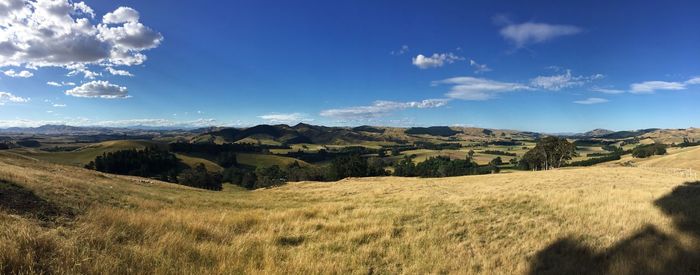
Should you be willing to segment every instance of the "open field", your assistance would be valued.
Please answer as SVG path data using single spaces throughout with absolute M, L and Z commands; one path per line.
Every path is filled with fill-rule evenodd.
M 695 273 L 700 270 L 700 186 L 684 184 L 695 180 L 637 168 L 621 167 L 599 167 L 436 179 L 398 178 L 393 177 L 349 179 L 334 183 L 292 183 L 279 188 L 248 191 L 229 186 L 222 192 L 206 191 L 132 177 L 105 174 L 74 167 L 46 163 L 8 152 L 0 152 L 0 273 L 196 273 L 200 274 L 261 273 L 426 273 L 551 274 L 584 273 L 636 274 L 643 273 L 669 274 Z

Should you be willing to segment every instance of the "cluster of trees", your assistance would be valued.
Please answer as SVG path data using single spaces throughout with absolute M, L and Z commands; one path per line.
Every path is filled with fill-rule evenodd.
M 655 144 L 640 145 L 636 147 L 632 150 L 632 156 L 638 158 L 646 158 L 655 155 L 662 155 L 666 154 L 666 150 L 667 146 L 665 144 L 657 143 L 653 143 Z
M 33 147 L 31 148 L 40 147 L 41 145 L 40 141 L 28 139 L 23 139 L 25 140 L 20 140 L 16 141 L 16 144 L 23 147 Z
M 177 179 L 177 183 L 188 186 L 205 189 L 218 191 L 222 190 L 222 175 L 219 173 L 215 173 L 207 171 L 206 167 L 201 162 L 198 165 L 191 169 L 185 169 L 178 175 Z
M 173 154 L 155 147 L 148 147 L 142 150 L 130 149 L 104 153 L 96 158 L 85 166 L 86 168 L 108 173 L 157 178 L 164 181 L 177 182 L 177 175 L 179 172 L 179 161 Z
M 192 169 L 184 169 L 185 165 L 180 162 L 175 155 L 166 150 L 161 149 L 157 147 L 148 147 L 142 150 L 132 149 L 104 153 L 96 158 L 85 166 L 86 168 L 108 173 L 155 178 L 159 180 L 200 188 L 215 190 L 221 190 L 221 175 L 207 171 L 204 165 L 200 164 Z
M 500 158 L 495 159 L 489 166 L 480 166 L 470 158 L 453 160 L 448 157 L 443 156 L 433 157 L 429 158 L 421 163 L 415 164 L 409 156 L 405 157 L 394 165 L 394 176 L 415 177 L 413 176 L 424 177 L 445 177 L 469 175 L 485 174 L 499 171 L 498 166 L 502 164 Z
M 679 147 L 685 147 L 696 146 L 700 145 L 700 141 L 697 141 L 694 139 L 691 140 L 686 137 L 685 137 L 683 142 L 678 144 Z
M 551 136 L 540 139 L 537 143 L 535 147 L 524 154 L 520 161 L 519 166 L 525 170 L 547 170 L 562 167 L 577 154 L 575 145 L 571 143 L 565 138 Z
M 576 161 L 569 164 L 566 166 L 591 166 L 600 163 L 617 160 L 621 159 L 621 155 L 613 153 L 614 154 L 609 154 L 601 157 L 586 159 L 587 160 Z
M 290 181 L 334 181 L 349 177 L 358 177 L 385 176 L 390 174 L 383 168 L 386 164 L 381 159 L 375 158 L 365 158 L 359 155 L 351 155 L 337 157 L 327 166 L 322 167 L 314 166 L 304 166 L 294 162 L 284 167 L 276 165 L 254 168 L 240 165 L 232 166 L 224 170 L 223 175 L 223 182 L 229 182 L 250 189 L 262 188 L 280 185 Z
M 482 153 L 494 155 L 511 156 L 517 156 L 517 154 L 516 153 L 512 153 L 503 151 L 495 150 L 486 150 Z

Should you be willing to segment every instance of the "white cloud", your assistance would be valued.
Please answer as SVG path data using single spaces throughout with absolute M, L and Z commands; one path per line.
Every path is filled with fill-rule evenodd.
M 695 85 L 700 84 L 700 77 L 694 77 L 682 82 L 656 81 L 647 81 L 638 83 L 634 83 L 630 85 L 630 93 L 639 94 L 645 94 L 653 93 L 658 90 L 685 90 L 690 85 Z
M 162 35 L 138 22 L 138 12 L 130 8 L 121 7 L 111 13 L 106 14 L 102 22 L 94 22 L 94 11 L 83 2 L 73 3 L 67 0 L 12 0 L 0 6 L 0 67 L 13 66 L 23 66 L 29 68 L 52 67 L 60 67 L 68 69 L 71 75 L 82 73 L 87 79 L 99 76 L 90 66 L 138 65 L 143 63 L 147 58 L 141 51 L 157 47 L 163 39 Z
M 410 51 L 409 47 L 406 45 L 402 45 L 400 49 L 395 51 L 391 51 L 390 54 L 393 55 L 402 55 Z
M 642 93 L 652 93 L 657 90 L 682 90 L 686 89 L 686 83 L 677 82 L 655 81 L 645 81 L 647 82 L 635 83 L 631 84 L 630 88 L 631 88 L 630 92 L 635 94 Z
M 592 89 L 591 87 L 591 91 L 604 93 L 609 94 L 618 94 L 625 93 L 625 90 L 616 89 L 604 88 L 597 87 L 593 87 Z
M 74 86 L 77 85 L 73 82 L 63 82 L 63 81 L 60 83 L 54 81 L 50 81 L 46 83 L 48 84 L 46 85 L 58 87 L 67 86 Z
M 542 23 L 525 22 L 527 23 L 515 24 L 509 24 L 505 26 L 500 30 L 500 34 L 506 39 L 512 42 L 518 48 L 531 44 L 544 42 L 561 36 L 572 35 L 579 33 L 583 30 L 579 27 L 568 25 L 557 25 Z
M 289 124 L 301 122 L 310 122 L 314 119 L 309 118 L 305 115 L 300 113 L 276 113 L 274 114 L 269 114 L 258 116 L 262 119 L 274 123 L 280 123 Z
M 138 11 L 135 10 L 129 7 L 122 7 L 124 6 L 118 8 L 114 11 L 106 14 L 103 17 L 103 23 L 108 24 L 114 24 L 132 22 L 138 22 L 140 17 Z
M 82 85 L 66 91 L 66 95 L 78 97 L 93 98 L 99 98 L 112 99 L 127 98 L 129 97 L 127 88 L 112 84 L 107 81 L 91 81 Z
M 491 99 L 497 95 L 495 94 L 520 90 L 527 90 L 532 89 L 526 85 L 515 83 L 501 82 L 487 79 L 471 77 L 456 77 L 433 82 L 433 86 L 440 85 L 453 85 L 446 96 L 450 98 L 466 100 L 484 100 Z
M 135 76 L 129 72 L 125 70 L 121 70 L 115 69 L 111 67 L 106 67 L 106 69 L 110 74 L 114 75 L 123 76 L 128 76 L 130 77 Z
M 575 86 L 580 86 L 588 82 L 599 79 L 605 77 L 601 74 L 597 74 L 589 76 L 572 76 L 571 71 L 567 69 L 564 74 L 548 76 L 539 76 L 535 78 L 531 79 L 530 84 L 532 87 L 556 91 L 558 90 Z
M 599 104 L 609 102 L 607 99 L 601 98 L 588 98 L 584 100 L 574 101 L 574 103 L 579 104 L 588 105 L 595 104 Z
M 17 78 L 17 77 L 22 78 L 28 78 L 33 76 L 33 73 L 30 72 L 26 70 L 23 70 L 19 72 L 14 71 L 16 70 L 11 69 L 3 72 L 5 75 L 10 77 Z
M 491 67 L 490 69 L 486 64 L 480 64 L 478 63 L 474 60 L 470 60 L 470 65 L 473 69 L 474 67 L 474 73 L 480 74 L 478 73 L 480 73 L 492 71 Z
M 445 64 L 449 64 L 453 63 L 457 61 L 464 60 L 464 58 L 456 55 L 452 53 L 443 53 L 441 54 L 435 53 L 431 56 L 425 56 L 421 54 L 418 55 L 412 59 L 412 64 L 422 69 L 424 69 L 444 66 Z
M 63 108 L 68 106 L 65 104 L 52 104 L 52 106 L 58 108 Z
M 427 99 L 422 101 L 400 102 L 379 100 L 368 106 L 358 106 L 345 108 L 331 109 L 325 110 L 320 113 L 321 116 L 345 119 L 359 119 L 359 120 L 375 118 L 387 115 L 393 111 L 407 109 L 420 109 L 435 108 L 445 106 L 450 99 Z
M 685 84 L 689 84 L 692 85 L 696 84 L 700 84 L 700 77 L 694 77 L 690 79 L 686 81 L 685 80 Z
M 0 92 L 0 105 L 4 105 L 9 102 L 16 103 L 25 103 L 30 101 L 30 99 L 17 96 L 11 93 L 7 92 Z

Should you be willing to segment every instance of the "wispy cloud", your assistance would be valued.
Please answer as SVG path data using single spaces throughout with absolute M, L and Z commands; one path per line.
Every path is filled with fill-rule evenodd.
M 325 110 L 320 113 L 321 116 L 345 119 L 363 120 L 380 117 L 387 115 L 394 111 L 406 109 L 420 109 L 435 108 L 445 106 L 450 99 L 427 99 L 420 101 L 401 102 L 389 101 L 375 101 L 372 105 L 333 109 Z
M 433 82 L 432 86 L 443 85 L 452 85 L 449 92 L 445 95 L 450 98 L 465 100 L 485 100 L 493 98 L 498 94 L 520 90 L 527 90 L 532 89 L 526 85 L 515 83 L 503 82 L 481 78 L 479 78 L 464 76 L 466 77 L 456 77 Z
M 393 55 L 400 56 L 398 55 L 403 55 L 409 52 L 410 50 L 409 46 L 403 44 L 399 50 L 391 51 L 390 54 Z
M 60 82 L 50 81 L 46 83 L 48 84 L 46 85 L 58 87 L 67 86 L 73 86 L 77 85 L 73 82 Z
M 593 87 L 592 89 L 591 87 L 591 91 L 603 93 L 610 94 L 619 94 L 624 93 L 627 91 L 619 89 L 614 89 L 597 87 Z
M 587 105 L 598 104 L 609 102 L 609 100 L 602 98 L 588 98 L 584 100 L 574 101 L 574 103 L 579 104 Z
M 653 93 L 658 90 L 682 90 L 686 89 L 686 83 L 680 82 L 655 81 L 646 81 L 644 82 L 631 84 L 630 88 L 630 92 L 635 94 L 646 93 Z
M 492 71 L 491 67 L 490 69 L 486 64 L 480 64 L 478 63 L 474 60 L 470 60 L 470 66 L 474 69 L 474 73 L 478 74 L 481 73 Z
M 0 105 L 4 105 L 9 102 L 14 103 L 25 103 L 30 101 L 30 99 L 17 96 L 11 93 L 7 92 L 0 92 Z
M 526 45 L 540 43 L 548 41 L 558 37 L 577 34 L 583 31 L 578 27 L 570 25 L 560 25 L 543 23 L 527 22 L 525 23 L 515 24 L 509 23 L 500 29 L 500 33 L 505 39 L 513 43 L 518 48 L 526 46 Z
M 412 64 L 416 66 L 421 69 L 435 68 L 444 66 L 446 64 L 451 64 L 457 61 L 465 60 L 465 58 L 456 55 L 450 52 L 451 53 L 435 53 L 431 56 L 425 56 L 421 54 L 418 55 L 412 59 Z
M 555 91 L 557 91 L 562 89 L 576 86 L 580 86 L 591 81 L 603 78 L 604 76 L 601 74 L 597 74 L 589 76 L 573 76 L 570 70 L 565 70 L 567 71 L 563 74 L 547 76 L 539 76 L 531 79 L 530 84 L 532 87 Z
M 310 122 L 315 119 L 310 118 L 306 115 L 301 113 L 275 113 L 273 114 L 268 114 L 259 116 L 259 118 L 274 123 L 282 123 L 289 124 L 303 122 Z

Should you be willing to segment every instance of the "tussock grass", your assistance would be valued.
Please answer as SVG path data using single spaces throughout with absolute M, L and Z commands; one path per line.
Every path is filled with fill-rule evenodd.
M 29 192 L 60 210 L 50 223 L 6 207 L 0 209 L 0 273 L 59 273 L 238 274 L 301 273 L 305 274 L 430 273 L 485 273 L 494 274 L 561 273 L 570 270 L 604 273 L 639 273 L 639 267 L 670 273 L 687 272 L 697 265 L 698 234 L 691 229 L 698 212 L 693 203 L 678 204 L 679 198 L 695 199 L 693 191 L 675 194 L 673 189 L 683 185 L 684 179 L 634 168 L 609 168 L 601 167 L 435 179 L 397 178 L 368 178 L 343 180 L 335 183 L 292 183 L 279 188 L 249 191 L 228 186 L 220 193 L 130 177 L 109 175 L 77 168 L 30 160 L 8 153 L 0 153 L 0 180 Z

